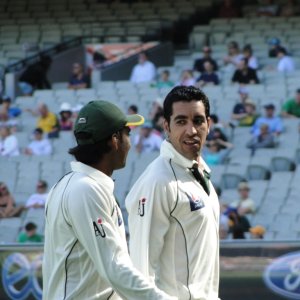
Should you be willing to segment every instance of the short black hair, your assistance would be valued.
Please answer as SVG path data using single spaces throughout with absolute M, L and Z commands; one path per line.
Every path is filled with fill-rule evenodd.
M 285 56 L 287 53 L 287 52 L 285 48 L 280 46 L 280 47 L 277 48 L 277 53 L 283 53 Z
M 219 122 L 219 118 L 216 114 L 212 114 L 211 113 L 210 118 L 214 123 L 218 123 Z
M 25 225 L 25 229 L 26 231 L 30 231 L 36 229 L 37 228 L 36 224 L 35 224 L 31 222 L 30 222 Z
M 173 112 L 172 113 L 173 107 L 173 103 L 183 101 L 183 102 L 200 101 L 202 102 L 205 108 L 205 114 L 207 119 L 210 115 L 210 106 L 209 101 L 207 97 L 202 90 L 193 86 L 176 86 L 168 93 L 164 101 L 163 107 L 164 117 L 169 124 L 170 122 L 170 118 Z
M 76 160 L 83 163 L 91 166 L 92 165 L 96 164 L 102 159 L 103 155 L 111 151 L 111 147 L 108 144 L 108 142 L 111 138 L 111 136 L 94 144 L 81 145 L 77 145 L 77 146 L 70 149 L 69 149 L 68 153 L 74 156 Z M 78 134 L 82 135 L 87 133 L 81 132 L 83 133 L 79 133 L 75 136 L 78 137 Z M 84 138 L 81 135 L 80 138 Z
M 169 76 L 170 75 L 170 71 L 167 69 L 166 69 L 161 72 Z
M 135 113 L 138 113 L 138 107 L 137 106 L 133 104 L 134 105 L 130 105 L 129 108 L 130 109 Z

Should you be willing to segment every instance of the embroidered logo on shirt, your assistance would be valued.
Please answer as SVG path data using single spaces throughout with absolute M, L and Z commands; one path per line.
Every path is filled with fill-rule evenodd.
M 138 214 L 142 217 L 144 216 L 145 212 L 145 206 L 146 198 L 143 198 L 139 200 L 138 209 Z
M 104 237 L 102 238 L 106 237 L 106 234 L 104 228 L 102 224 L 103 223 L 102 219 L 98 218 L 97 223 L 94 221 L 93 220 L 93 225 L 95 233 L 96 238 L 98 236 Z
M 87 123 L 87 119 L 85 117 L 81 117 L 80 119 L 79 117 L 78 124 L 86 124 Z
M 200 209 L 204 207 L 205 205 L 203 201 L 204 200 L 202 200 L 191 194 L 190 196 L 187 192 L 186 194 L 189 200 L 191 211 L 195 211 Z

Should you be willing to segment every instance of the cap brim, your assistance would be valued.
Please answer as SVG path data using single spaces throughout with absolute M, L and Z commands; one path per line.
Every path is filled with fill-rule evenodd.
M 139 126 L 143 124 L 145 120 L 144 121 L 144 117 L 138 114 L 134 114 L 132 115 L 128 115 L 126 116 L 127 122 L 125 126 Z

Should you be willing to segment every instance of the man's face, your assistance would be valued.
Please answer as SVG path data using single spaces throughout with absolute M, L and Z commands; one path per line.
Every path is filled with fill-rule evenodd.
M 167 133 L 169 137 L 169 140 L 175 149 L 182 155 L 187 158 L 191 160 L 196 160 L 200 156 L 200 152 L 202 148 L 205 143 L 208 132 L 210 119 L 206 117 L 205 112 L 205 108 L 203 102 L 194 100 L 190 102 L 186 102 L 182 101 L 173 103 L 172 110 L 172 114 L 170 118 L 170 124 L 165 119 L 164 124 L 164 128 Z
M 48 113 L 48 110 L 46 106 L 44 105 L 40 105 L 38 109 L 39 113 L 42 117 L 46 117 Z
M 265 111 L 266 115 L 268 118 L 272 118 L 274 115 L 274 109 L 272 108 L 266 108 Z
M 247 199 L 249 195 L 249 189 L 247 188 L 241 188 L 243 189 L 239 189 L 239 192 L 241 199 Z
M 36 229 L 32 229 L 32 230 L 27 231 L 27 236 L 30 237 L 34 236 L 36 233 Z
M 138 58 L 138 61 L 140 64 L 144 64 L 142 63 L 146 62 L 147 58 L 145 54 L 141 53 Z
M 128 153 L 131 146 L 129 135 L 130 131 L 130 127 L 126 127 L 120 131 L 119 143 L 118 154 L 115 169 L 120 169 L 124 167 L 125 167 Z
M 246 102 L 244 101 L 248 98 L 248 94 L 244 93 L 239 93 L 241 101 L 242 102 Z
M 77 63 L 75 63 L 74 65 L 73 63 L 72 72 L 75 76 L 76 75 L 80 74 L 82 70 L 81 65 Z

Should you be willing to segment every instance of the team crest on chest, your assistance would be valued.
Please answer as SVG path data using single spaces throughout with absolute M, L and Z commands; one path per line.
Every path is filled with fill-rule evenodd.
M 194 196 L 196 195 L 186 193 L 187 196 L 190 204 L 191 211 L 195 211 L 200 209 L 204 207 L 205 205 L 202 199 L 199 198 L 199 196 Z

